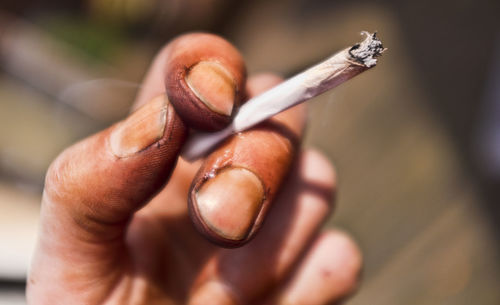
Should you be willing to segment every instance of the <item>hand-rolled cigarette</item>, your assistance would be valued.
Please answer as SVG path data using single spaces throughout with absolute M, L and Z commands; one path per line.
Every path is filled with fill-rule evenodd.
M 321 94 L 328 90 L 332 89 L 362 72 L 367 70 L 376 65 L 377 59 L 385 50 L 375 33 L 362 32 L 366 37 L 364 41 L 337 53 L 324 61 L 289 79 L 262 94 L 251 99 L 242 106 L 231 124 L 223 130 L 213 133 L 201 133 L 193 135 L 185 145 L 181 156 L 188 160 L 194 160 L 201 157 L 230 135 L 243 131 L 285 110 Z

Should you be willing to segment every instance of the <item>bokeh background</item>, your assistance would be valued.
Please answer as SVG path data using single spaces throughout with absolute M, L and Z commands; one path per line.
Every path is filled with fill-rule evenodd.
M 50 162 L 63 148 L 125 116 L 152 57 L 168 40 L 185 31 L 200 30 L 221 34 L 235 44 L 245 56 L 249 72 L 272 71 L 288 76 L 359 40 L 361 30 L 377 30 L 388 50 L 374 69 L 311 102 L 310 122 L 304 145 L 319 148 L 335 163 L 340 178 L 336 212 L 327 223 L 352 233 L 362 248 L 365 260 L 363 284 L 347 304 L 406 304 L 500 304 L 500 2 L 485 0 L 432 0 L 408 1 L 386 0 L 281 0 L 269 1 L 179 0 L 2 0 L 0 4 L 0 304 L 24 304 L 25 277 L 36 234 L 38 213 L 44 174 Z

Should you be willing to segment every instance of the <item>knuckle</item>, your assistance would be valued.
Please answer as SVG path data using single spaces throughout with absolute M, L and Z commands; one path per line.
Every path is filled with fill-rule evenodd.
M 332 189 L 336 188 L 337 182 L 337 178 L 336 171 L 333 165 L 330 161 L 325 155 L 314 149 L 308 149 L 305 154 L 306 154 L 305 158 L 309 168 L 312 169 L 309 171 L 315 175 L 311 178 L 316 180 L 326 186 Z
M 76 193 L 71 189 L 75 187 L 75 185 L 71 178 L 72 158 L 68 157 L 70 153 L 71 147 L 61 153 L 51 164 L 48 169 L 45 177 L 44 192 L 45 196 L 51 199 L 50 202 L 62 202 L 71 194 Z

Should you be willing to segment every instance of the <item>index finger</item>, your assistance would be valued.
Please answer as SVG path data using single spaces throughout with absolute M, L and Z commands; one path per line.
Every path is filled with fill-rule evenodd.
M 177 113 L 189 127 L 206 131 L 212 131 L 220 129 L 229 124 L 245 94 L 244 87 L 246 79 L 246 71 L 243 59 L 238 50 L 227 41 L 218 36 L 204 33 L 191 33 L 179 37 L 173 41 L 163 50 L 159 53 L 145 79 L 140 93 L 133 108 L 139 107 L 158 94 L 166 92 Z

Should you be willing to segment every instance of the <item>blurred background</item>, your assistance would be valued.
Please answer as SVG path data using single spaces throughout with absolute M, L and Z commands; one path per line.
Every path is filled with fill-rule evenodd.
M 261 71 L 273 71 L 289 76 L 359 40 L 361 30 L 377 31 L 388 50 L 374 69 L 311 102 L 310 122 L 304 145 L 319 148 L 335 163 L 340 178 L 336 212 L 326 224 L 351 232 L 363 250 L 365 262 L 362 287 L 346 304 L 464 304 L 500 304 L 500 2 L 485 0 L 432 0 L 408 1 L 386 0 L 367 1 L 323 0 L 228 1 L 220 0 L 2 0 L 0 7 L 0 304 L 23 304 L 26 273 L 34 243 L 44 174 L 51 161 L 63 148 L 125 116 L 152 57 L 168 40 L 185 31 L 200 30 L 218 33 L 233 42 L 244 54 L 250 74 Z

